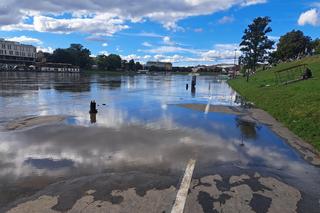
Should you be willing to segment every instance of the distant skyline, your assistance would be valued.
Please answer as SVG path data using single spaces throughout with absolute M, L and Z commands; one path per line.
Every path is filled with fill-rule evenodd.
M 314 38 L 320 37 L 320 1 L 304 0 L 174 0 L 150 0 L 146 1 L 136 0 L 80 0 L 76 1 L 68 0 L 61 1 L 57 0 L 36 1 L 32 0 L 0 0 L 0 38 L 32 44 L 45 51 L 51 52 L 57 48 L 66 48 L 72 43 L 79 43 L 90 49 L 93 55 L 115 53 L 128 60 L 133 59 L 144 63 L 149 60 L 156 60 L 172 62 L 176 66 L 204 64 L 233 63 L 235 51 L 238 47 L 245 28 L 258 16 L 269 16 L 272 20 L 271 26 L 273 31 L 270 35 L 271 39 L 278 40 L 280 36 L 291 30 L 302 30 L 305 34 Z

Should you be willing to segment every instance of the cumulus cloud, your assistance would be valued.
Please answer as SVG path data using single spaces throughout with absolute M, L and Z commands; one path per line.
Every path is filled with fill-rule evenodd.
M 47 47 L 37 46 L 37 51 L 40 51 L 49 53 L 53 53 L 53 52 L 55 49 L 51 47 Z
M 42 44 L 42 41 L 36 38 L 29 37 L 22 35 L 24 36 L 14 37 L 9 37 L 5 38 L 6 40 L 18 42 L 23 43 L 39 44 Z
M 154 55 L 148 55 L 148 60 L 157 60 L 166 62 L 177 63 L 203 63 L 207 64 L 220 63 L 233 63 L 235 55 L 240 56 L 241 53 L 239 49 L 238 44 L 217 44 L 211 49 L 206 50 L 204 49 L 199 49 L 185 48 L 178 46 L 162 46 L 141 51 Z M 146 60 L 145 56 L 130 55 L 122 57 L 127 58 L 138 60 L 145 62 Z M 182 53 L 190 53 L 190 56 L 186 56 Z
M 157 47 L 145 50 L 141 50 L 144 52 L 157 54 L 170 53 L 182 52 L 189 53 L 197 53 L 197 50 L 192 49 L 190 48 L 186 48 L 178 46 L 160 46 L 158 47 Z
M 311 9 L 301 14 L 298 20 L 298 24 L 301 26 L 307 25 L 318 26 L 320 25 L 320 14 L 319 10 L 315 9 Z
M 174 42 L 173 42 L 169 36 L 164 36 L 163 39 L 163 43 L 167 45 L 173 45 L 176 43 Z
M 103 47 L 107 47 L 108 45 L 108 43 L 103 43 L 102 45 Z
M 102 35 L 112 35 L 117 32 L 128 28 L 127 22 L 142 22 L 146 20 L 150 20 L 160 23 L 167 29 L 179 29 L 177 22 L 191 16 L 208 15 L 219 11 L 223 11 L 235 6 L 247 6 L 264 3 L 266 0 L 195 0 L 152 0 L 144 1 L 142 5 L 141 0 L 119 0 L 115 1 L 107 0 L 80 0 L 76 1 L 70 0 L 63 1 L 51 0 L 42 1 L 24 0 L 12 0 L 8 1 L 2 1 L 0 5 L 0 22 L 1 30 L 33 30 L 41 32 L 69 33 L 74 32 Z

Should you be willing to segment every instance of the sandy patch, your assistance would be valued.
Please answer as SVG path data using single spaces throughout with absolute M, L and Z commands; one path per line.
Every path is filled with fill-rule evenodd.
M 32 127 L 46 124 L 53 123 L 61 122 L 61 121 L 65 120 L 66 117 L 64 116 L 40 116 L 36 117 L 31 117 L 17 120 L 10 122 L 6 125 L 6 129 L 9 130 L 19 130 Z

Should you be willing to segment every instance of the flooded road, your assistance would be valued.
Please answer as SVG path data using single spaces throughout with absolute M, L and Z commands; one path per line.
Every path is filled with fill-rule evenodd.
M 164 75 L 109 76 L 99 75 L 85 76 L 77 74 L 0 73 L 0 212 L 172 212 L 175 205 L 185 207 L 175 212 L 244 212 L 320 212 L 320 168 L 312 165 L 267 126 L 262 124 L 241 119 L 237 113 L 213 112 L 208 109 L 211 105 L 237 107 L 236 94 L 224 81 L 214 76 L 198 76 L 195 90 L 190 88 L 192 76 Z M 89 114 L 89 104 L 94 99 L 97 103 L 98 114 Z M 178 199 L 185 179 L 188 194 Z M 190 159 L 195 163 L 190 171 L 191 179 L 187 179 Z M 187 105 L 206 105 L 203 111 Z M 185 84 L 189 84 L 188 91 Z

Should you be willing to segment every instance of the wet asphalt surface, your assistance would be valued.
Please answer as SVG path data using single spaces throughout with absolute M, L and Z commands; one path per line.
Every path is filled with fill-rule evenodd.
M 319 212 L 320 206 L 320 169 L 309 164 L 281 138 L 275 134 L 266 126 L 243 121 L 235 115 L 219 113 L 205 113 L 181 107 L 177 104 L 190 103 L 208 104 L 209 99 L 213 105 L 236 106 L 236 94 L 225 82 L 213 76 L 198 76 L 196 91 L 186 90 L 185 85 L 191 81 L 191 76 L 87 76 L 60 74 L 49 74 L 1 73 L 0 100 L 0 212 L 21 212 L 29 210 L 43 212 L 100 212 L 170 212 L 175 200 L 188 160 L 195 159 L 196 164 L 185 205 L 185 212 Z M 6 123 L 29 116 L 43 116 L 46 115 L 64 115 L 68 118 L 62 122 L 37 126 L 19 130 L 9 131 L 5 129 Z M 97 100 L 99 114 L 93 116 L 88 113 L 90 100 Z

